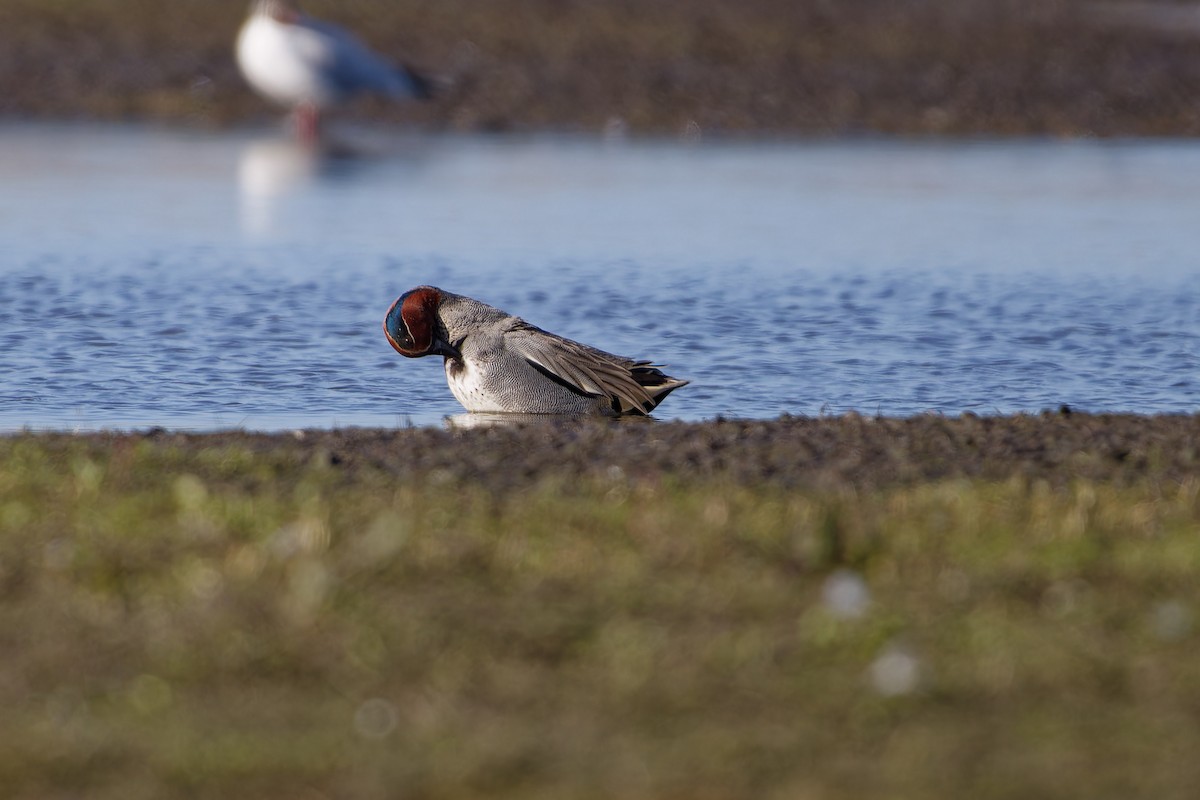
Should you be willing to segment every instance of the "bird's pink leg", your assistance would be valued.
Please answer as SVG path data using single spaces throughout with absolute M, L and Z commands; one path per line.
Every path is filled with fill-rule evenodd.
M 296 106 L 293 112 L 293 126 L 297 139 L 304 143 L 312 144 L 318 141 L 320 137 L 320 109 L 313 103 L 306 101 Z

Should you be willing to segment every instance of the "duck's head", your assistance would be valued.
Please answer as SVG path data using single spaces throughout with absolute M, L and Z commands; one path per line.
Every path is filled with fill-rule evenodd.
M 386 337 L 393 348 L 403 356 L 413 358 L 431 355 L 440 355 L 450 358 L 461 358 L 459 351 L 448 341 L 444 326 L 438 314 L 444 294 L 435 287 L 421 286 L 404 293 L 393 303 L 384 320 L 383 326 Z

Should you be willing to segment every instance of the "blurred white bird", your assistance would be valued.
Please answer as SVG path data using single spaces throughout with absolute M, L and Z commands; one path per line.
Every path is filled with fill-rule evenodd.
M 359 93 L 374 92 L 399 100 L 428 98 L 431 87 L 426 79 L 408 68 L 392 64 L 371 51 L 349 32 L 305 15 L 289 0 L 255 0 L 238 36 L 236 47 L 237 64 L 247 82 L 259 93 L 273 102 L 293 108 L 296 133 L 302 140 L 313 141 L 319 134 L 321 112 Z

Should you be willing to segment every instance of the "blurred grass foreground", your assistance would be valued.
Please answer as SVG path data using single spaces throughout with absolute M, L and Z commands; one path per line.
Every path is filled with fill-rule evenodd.
M 1200 598 L 1200 417 L 1104 418 L 1063 417 L 780 420 L 760 423 L 538 426 L 514 431 L 332 431 L 276 436 L 229 434 L 18 435 L 0 438 L 0 783 L 7 798 L 832 798 L 1191 797 L 1200 781 L 1200 666 L 1195 616 Z
M 707 132 L 835 135 L 860 132 L 1112 135 L 1200 133 L 1200 10 L 1196 3 L 1163 0 L 531 0 L 307 0 L 301 4 L 313 15 L 345 25 L 383 53 L 409 61 L 442 79 L 447 88 L 430 104 L 397 107 L 363 100 L 349 114 L 434 129 L 622 131 L 668 134 Z M 160 120 L 216 125 L 268 119 L 276 113 L 247 91 L 232 62 L 232 44 L 249 2 L 245 0 L 4 0 L 0 5 L 0 116 Z

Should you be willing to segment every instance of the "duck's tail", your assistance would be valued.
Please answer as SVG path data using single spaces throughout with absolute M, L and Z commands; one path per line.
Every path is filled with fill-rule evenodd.
M 689 380 L 674 378 L 662 372 L 660 368 L 652 365 L 640 365 L 632 368 L 631 373 L 634 380 L 645 389 L 650 398 L 649 402 L 643 404 L 644 413 L 648 414 L 652 411 L 674 390 L 690 383 Z

